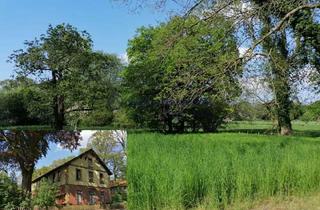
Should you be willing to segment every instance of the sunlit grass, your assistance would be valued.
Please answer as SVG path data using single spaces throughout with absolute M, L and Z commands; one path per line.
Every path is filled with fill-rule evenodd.
M 271 197 L 286 197 L 292 195 L 302 195 L 307 193 L 320 191 L 320 138 L 292 137 L 287 137 L 232 133 L 173 135 L 150 134 L 128 134 L 128 155 L 129 209 L 222 209 L 240 203 L 267 199 Z

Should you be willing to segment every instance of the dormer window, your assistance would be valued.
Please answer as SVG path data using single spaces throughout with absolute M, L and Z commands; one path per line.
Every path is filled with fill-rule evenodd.
M 102 173 L 101 172 L 99 176 L 100 180 L 100 184 L 104 184 L 104 177 Z
M 81 169 L 76 169 L 76 179 L 77 181 L 81 181 Z

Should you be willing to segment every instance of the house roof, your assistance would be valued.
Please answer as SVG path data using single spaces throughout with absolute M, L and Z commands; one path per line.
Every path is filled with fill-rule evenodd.
M 88 149 L 77 156 L 62 164 L 52 169 L 38 177 L 32 180 L 32 183 L 39 181 L 42 178 L 57 170 L 62 168 L 62 167 L 66 166 L 76 159 L 80 158 L 86 154 L 91 153 L 96 157 L 100 164 L 101 164 L 108 174 L 108 175 L 112 175 L 112 173 L 98 155 L 93 149 Z

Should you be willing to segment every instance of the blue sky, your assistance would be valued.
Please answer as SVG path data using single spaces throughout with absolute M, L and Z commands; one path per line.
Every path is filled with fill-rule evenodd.
M 124 55 L 127 45 L 127 41 L 134 36 L 136 29 L 144 25 L 154 25 L 165 20 L 169 16 L 164 12 L 158 12 L 150 8 L 143 9 L 138 12 L 133 12 L 124 5 L 110 0 L 32 0 L 28 1 L 24 0 L 0 0 L 0 80 L 9 78 L 13 71 L 13 65 L 6 62 L 9 56 L 14 50 L 23 48 L 23 42 L 26 40 L 31 40 L 46 32 L 49 24 L 55 25 L 62 23 L 69 23 L 81 30 L 85 30 L 89 32 L 93 39 L 95 50 L 102 50 L 109 53 L 115 53 L 119 55 Z
M 86 147 L 87 144 L 90 138 L 96 131 L 92 130 L 82 130 L 81 133 L 82 141 L 80 142 L 80 146 L 75 150 L 71 152 L 70 150 L 66 149 L 64 149 L 58 145 L 53 143 L 50 143 L 49 150 L 46 156 L 41 158 L 37 163 L 35 168 L 39 168 L 43 166 L 47 166 L 49 165 L 55 160 L 61 159 L 72 155 L 73 156 L 77 156 L 80 152 L 80 148 Z

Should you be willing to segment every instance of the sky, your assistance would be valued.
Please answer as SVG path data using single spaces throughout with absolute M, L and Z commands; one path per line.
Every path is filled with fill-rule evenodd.
M 50 165 L 54 160 L 62 159 L 69 156 L 78 156 L 76 155 L 80 154 L 80 148 L 85 148 L 90 138 L 96 131 L 92 130 L 82 130 L 81 133 L 82 141 L 81 139 L 80 145 L 76 150 L 72 151 L 63 148 L 59 145 L 54 143 L 50 143 L 48 152 L 46 156 L 41 158 L 36 164 L 36 168 L 40 168 L 41 167 Z
M 62 23 L 68 23 L 74 26 L 80 30 L 85 30 L 91 34 L 93 41 L 95 50 L 101 50 L 108 53 L 115 53 L 124 58 L 127 46 L 127 41 L 135 35 L 136 29 L 142 26 L 155 25 L 162 21 L 165 21 L 168 17 L 168 13 L 150 8 L 145 8 L 135 12 L 123 4 L 119 3 L 119 0 L 28 0 L 0 0 L 0 80 L 7 79 L 12 75 L 14 69 L 12 63 L 7 63 L 8 57 L 14 50 L 21 49 L 25 40 L 32 40 L 37 37 L 46 32 L 49 24 L 56 25 Z

